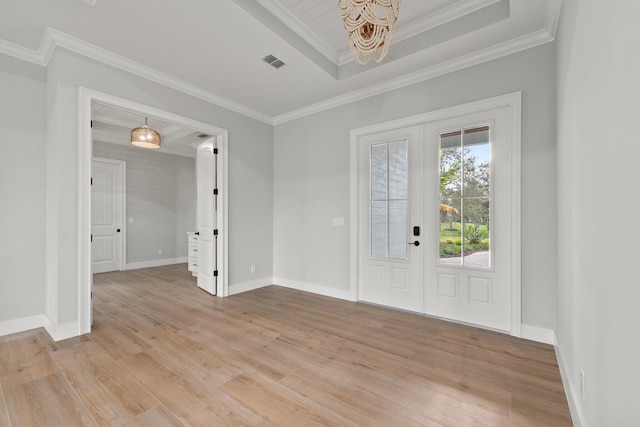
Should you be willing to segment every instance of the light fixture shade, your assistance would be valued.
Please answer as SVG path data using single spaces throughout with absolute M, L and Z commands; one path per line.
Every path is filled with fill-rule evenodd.
M 345 29 L 349 35 L 351 50 L 356 61 L 361 64 L 366 64 L 373 53 L 376 62 L 380 62 L 387 54 L 390 44 L 390 35 L 397 22 L 400 0 L 338 0 Z
M 147 118 L 145 118 L 145 125 L 141 127 L 134 128 L 131 132 L 131 143 L 134 145 L 145 148 L 149 148 L 156 149 L 160 148 L 161 142 L 161 138 L 160 134 L 156 131 L 152 129 L 147 126 Z

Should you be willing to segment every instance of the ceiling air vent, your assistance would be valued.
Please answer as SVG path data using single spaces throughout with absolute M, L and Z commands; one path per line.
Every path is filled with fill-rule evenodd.
M 264 61 L 272 66 L 277 69 L 285 65 L 283 61 L 272 55 L 268 55 L 263 58 L 263 62 Z
M 197 137 L 202 139 L 210 137 L 208 136 L 210 135 L 203 133 L 199 133 L 201 134 L 197 135 Z

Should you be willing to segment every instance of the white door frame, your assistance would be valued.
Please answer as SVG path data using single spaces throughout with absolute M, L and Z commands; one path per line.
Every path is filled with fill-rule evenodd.
M 509 332 L 512 336 L 521 337 L 522 332 L 521 281 L 521 91 L 504 95 L 391 121 L 351 130 L 350 135 L 350 287 L 351 299 L 355 301 L 359 300 L 358 290 L 359 276 L 359 224 L 360 216 L 358 198 L 359 181 L 358 142 L 361 137 L 390 130 L 433 122 L 497 108 L 508 108 L 509 112 L 511 145 L 512 150 L 511 165 L 511 225 L 511 328 Z
M 159 109 L 81 86 L 78 93 L 78 170 L 77 187 L 79 203 L 77 227 L 78 247 L 77 279 L 78 285 L 77 310 L 78 316 L 79 334 L 89 333 L 91 329 L 91 256 L 90 238 L 91 232 L 91 190 L 90 185 L 92 153 L 91 118 L 91 104 L 95 102 L 138 113 L 142 115 L 155 117 L 161 120 L 209 134 L 215 137 L 220 151 L 218 169 L 218 184 L 221 195 L 218 201 L 220 210 L 218 218 L 219 238 L 218 264 L 220 272 L 218 277 L 219 289 L 218 296 L 226 297 L 228 293 L 228 130 Z
M 120 246 L 119 267 L 120 271 L 126 270 L 126 231 L 127 233 L 126 224 L 126 161 L 100 157 L 92 156 L 92 162 L 95 161 L 117 165 L 120 167 L 121 175 L 121 187 L 119 192 L 121 200 L 120 202 L 122 223 L 120 227 L 121 231 Z M 91 188 L 92 192 L 93 188 Z

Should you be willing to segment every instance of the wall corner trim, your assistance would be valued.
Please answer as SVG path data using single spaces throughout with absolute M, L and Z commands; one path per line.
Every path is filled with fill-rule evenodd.
M 52 339 L 57 342 L 63 340 L 81 335 L 80 332 L 79 321 L 74 321 L 70 322 L 60 325 L 54 323 L 49 317 L 45 316 L 46 321 L 44 327 Z
M 274 282 L 274 277 L 266 277 L 264 278 L 258 279 L 229 285 L 228 296 L 235 295 L 246 292 L 265 287 L 272 285 Z
M 555 331 L 552 329 L 543 328 L 535 326 L 530 325 L 522 324 L 521 329 L 521 338 L 551 345 L 556 345 Z

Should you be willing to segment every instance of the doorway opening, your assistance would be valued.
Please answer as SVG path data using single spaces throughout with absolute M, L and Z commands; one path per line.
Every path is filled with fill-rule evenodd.
M 80 335 L 91 331 L 91 297 L 92 277 L 91 234 L 91 203 L 92 199 L 91 180 L 93 145 L 91 124 L 92 114 L 92 106 L 98 104 L 119 110 L 157 119 L 176 126 L 196 131 L 215 141 L 218 153 L 216 173 L 218 200 L 216 220 L 217 234 L 215 257 L 213 261 L 217 267 L 217 296 L 224 297 L 228 295 L 228 238 L 227 234 L 228 226 L 227 204 L 228 196 L 228 130 L 152 107 L 90 89 L 81 87 L 80 92 L 78 155 L 79 169 L 78 183 L 79 207 L 77 227 L 79 239 L 78 279 L 78 322 L 80 326 Z

